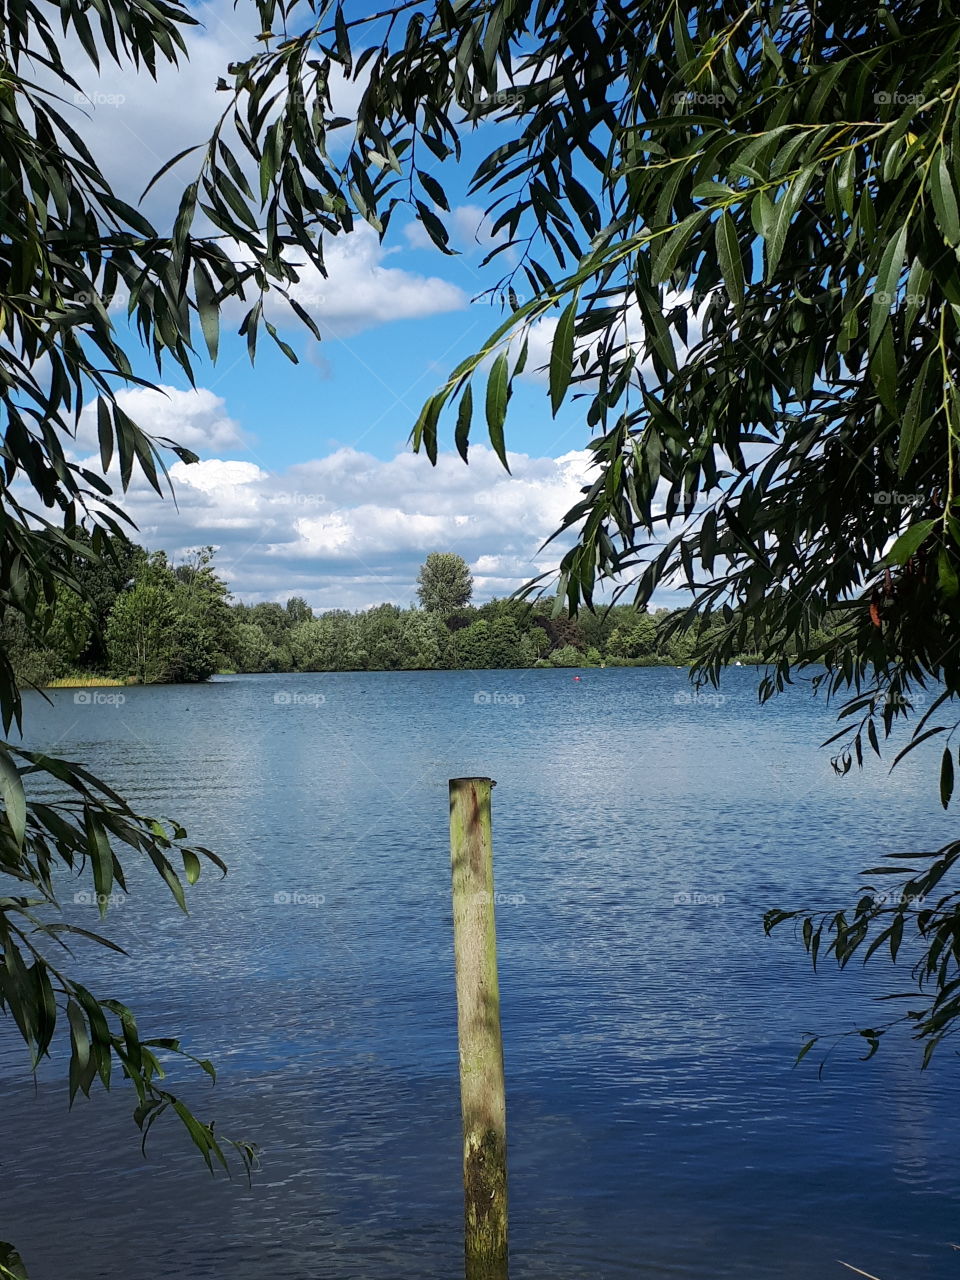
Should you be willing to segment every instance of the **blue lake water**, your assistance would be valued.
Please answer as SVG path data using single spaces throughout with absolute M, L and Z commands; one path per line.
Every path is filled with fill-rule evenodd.
M 231 864 L 226 880 L 205 871 L 184 918 L 151 873 L 132 872 L 130 896 L 110 912 L 105 931 L 130 950 L 129 959 L 81 951 L 96 993 L 130 1002 L 151 1034 L 181 1034 L 185 1048 L 218 1064 L 216 1088 L 187 1065 L 174 1067 L 171 1084 L 222 1131 L 259 1142 L 263 1166 L 252 1182 L 210 1178 L 175 1120 L 157 1126 L 143 1160 L 128 1093 L 98 1094 L 68 1111 L 63 1065 L 45 1064 L 35 1087 L 17 1040 L 4 1025 L 0 1051 L 4 1191 L 0 1239 L 15 1240 L 35 1280 L 124 1280 L 134 1274 L 173 1280 L 360 1280 L 462 1276 L 459 1103 L 449 878 L 447 779 L 491 775 L 510 1166 L 511 1276 L 574 1280 L 844 1277 L 839 1258 L 887 1280 L 959 1277 L 957 1060 L 946 1048 L 921 1075 L 917 1047 L 893 1042 L 865 1064 L 846 1040 L 819 1079 L 815 1054 L 793 1069 L 804 1031 L 840 1032 L 881 1019 L 871 996 L 894 985 L 888 965 L 814 975 L 788 929 L 765 939 L 760 918 L 768 906 L 843 905 L 880 852 L 940 845 L 953 835 L 922 750 L 888 778 L 885 763 L 839 779 L 818 744 L 833 730 L 833 713 L 800 688 L 760 708 L 751 670 L 726 674 L 721 698 L 690 703 L 686 672 L 665 669 L 567 671 L 318 674 L 225 678 L 204 686 L 124 689 L 125 703 L 76 703 L 72 689 L 27 698 L 26 741 L 87 763 L 148 812 L 175 816 Z M 70 905 L 71 917 L 96 928 L 96 908 Z

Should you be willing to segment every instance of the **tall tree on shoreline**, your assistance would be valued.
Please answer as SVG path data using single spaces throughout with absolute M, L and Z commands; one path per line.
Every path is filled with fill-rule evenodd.
M 473 588 L 473 579 L 466 561 L 459 554 L 433 552 L 428 555 L 418 574 L 417 583 L 417 593 L 422 609 L 446 617 L 465 607 L 470 602 Z

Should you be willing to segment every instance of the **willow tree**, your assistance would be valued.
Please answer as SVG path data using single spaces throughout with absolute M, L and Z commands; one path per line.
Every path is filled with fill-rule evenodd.
M 339 3 L 260 3 L 265 48 L 231 68 L 222 127 L 205 153 L 198 181 L 221 226 L 265 270 L 294 252 L 323 270 L 322 238 L 359 217 L 385 234 L 398 207 L 411 207 L 438 247 L 448 250 L 444 174 L 461 156 L 462 141 L 481 122 L 494 144 L 472 174 L 471 197 L 485 206 L 495 240 L 486 262 L 504 264 L 494 292 L 509 300 L 508 315 L 475 354 L 453 369 L 413 427 L 415 446 L 435 458 L 446 418 L 464 459 L 477 416 L 503 462 L 512 382 L 524 368 L 532 326 L 553 330 L 548 383 L 554 413 L 570 399 L 581 407 L 594 475 L 562 525 L 572 544 L 561 560 L 560 590 L 574 609 L 609 581 L 645 602 L 661 583 L 683 586 L 690 608 L 675 624 L 701 630 L 696 672 L 716 681 L 729 655 L 758 652 L 769 665 L 760 696 L 771 696 L 795 671 L 812 666 L 815 684 L 844 699 L 846 719 L 834 763 L 843 772 L 862 761 L 864 746 L 881 751 L 919 688 L 937 691 L 910 745 L 937 735 L 943 744 L 939 794 L 951 801 L 957 724 L 940 719 L 960 684 L 960 525 L 958 514 L 958 326 L 960 326 L 960 24 L 954 3 L 584 3 L 563 0 L 406 1 L 350 21 Z M 870 873 L 861 898 L 849 910 L 804 915 L 802 939 L 816 960 L 821 943 L 840 961 L 887 946 L 894 959 L 906 937 L 923 996 L 906 1016 L 928 1055 L 960 1014 L 960 903 L 950 875 L 960 843 Z M 350 146 L 327 150 L 327 132 L 342 125 L 329 94 L 337 70 L 362 86 Z M 873 874 L 903 871 L 902 895 L 872 891 Z M 828 610 L 842 610 L 839 634 L 821 626 Z M 226 133 L 238 140 L 241 163 L 225 148 Z M 249 187 L 241 170 L 253 163 L 259 180 Z M 795 913 L 772 912 L 770 928 Z
M 697 672 L 715 681 L 728 654 L 749 649 L 770 661 L 765 697 L 801 668 L 825 662 L 820 684 L 846 697 L 851 729 L 836 761 L 842 770 L 882 743 L 918 687 L 938 690 L 912 741 L 942 738 L 941 800 L 951 801 L 955 725 L 938 721 L 958 688 L 957 327 L 960 322 L 959 27 L 955 5 L 693 4 L 567 0 L 402 0 L 358 19 L 330 0 L 254 0 L 261 34 L 249 57 L 223 68 L 224 115 L 207 142 L 168 165 L 193 166 L 173 227 L 160 229 L 114 192 L 49 87 L 80 92 L 61 51 L 66 32 L 92 62 L 130 63 L 148 74 L 184 55 L 192 11 L 169 0 L 5 0 L 0 15 L 0 421 L 2 432 L 0 611 L 41 632 L 59 590 L 85 594 L 77 559 L 102 560 L 126 518 L 104 475 L 115 458 L 124 490 L 137 468 L 162 491 L 164 447 L 191 459 L 175 442 L 152 441 L 118 403 L 117 390 L 135 384 L 131 342 L 192 378 L 195 343 L 216 358 L 222 308 L 243 303 L 240 330 L 253 356 L 262 331 L 293 355 L 263 311 L 268 291 L 285 293 L 306 263 L 324 270 L 324 241 L 363 220 L 385 236 L 397 209 L 412 209 L 439 248 L 447 251 L 445 174 L 478 124 L 493 141 L 471 183 L 497 237 L 488 259 L 493 290 L 510 303 L 504 322 L 426 403 L 413 442 L 434 458 L 447 416 L 464 459 L 477 415 L 503 461 L 511 385 L 523 366 L 532 325 L 552 328 L 549 392 L 554 413 L 570 398 L 582 408 L 595 475 L 566 519 L 560 588 L 571 606 L 589 605 L 606 580 L 648 599 L 660 583 L 682 583 L 691 594 L 687 624 L 703 627 Z M 148 857 L 179 901 L 209 851 L 189 845 L 180 825 L 143 816 L 83 768 L 8 745 L 0 749 L 0 867 L 12 889 L 0 902 L 0 1000 L 38 1061 L 63 1023 L 70 1035 L 70 1091 L 110 1084 L 114 1064 L 134 1083 L 142 1128 L 172 1107 L 210 1160 L 224 1155 L 212 1132 L 162 1085 L 157 1050 L 178 1042 L 142 1040 L 130 1009 L 92 993 L 51 956 L 70 928 L 57 914 L 63 870 L 89 875 L 104 901 L 129 855 Z M 950 876 L 960 843 L 918 858 L 899 899 L 865 893 L 851 910 L 805 919 L 802 938 L 815 957 L 822 940 L 842 963 L 874 945 L 909 946 L 925 996 L 908 1016 L 927 1053 L 955 1026 L 960 975 L 960 906 Z M 100 469 L 71 461 L 68 444 L 91 398 L 99 427 Z M 22 710 L 8 656 L 0 653 L 0 711 L 8 730 Z M 358 82 L 359 107 L 344 118 L 332 87 L 344 76 Z M 108 301 L 127 294 L 131 332 L 112 325 Z M 57 781 L 61 799 L 40 802 L 31 792 L 36 775 Z M 821 623 L 830 608 L 848 621 L 829 643 Z M 291 295 L 289 307 L 319 337 L 310 317 Z
M 51 4 L 19 0 L 0 11 L 0 454 L 0 624 L 13 623 L 43 646 L 65 596 L 93 602 L 92 576 L 76 566 L 102 564 L 130 524 L 104 475 L 116 457 L 123 490 L 138 467 L 159 491 L 164 483 L 160 443 L 150 440 L 116 401 L 124 386 L 143 385 L 108 314 L 108 300 L 127 291 L 133 325 L 160 365 L 169 360 L 191 375 L 191 323 L 222 281 L 239 290 L 246 276 L 213 240 L 193 239 L 181 224 L 164 236 L 113 191 L 61 105 L 64 88 L 82 93 L 63 59 L 64 37 L 75 38 L 94 66 L 107 59 L 154 74 L 158 61 L 176 61 L 184 49 L 183 31 L 194 22 L 186 7 L 149 0 Z M 69 1099 L 122 1077 L 134 1090 L 136 1121 L 144 1135 L 165 1111 L 177 1115 L 209 1164 L 227 1162 L 225 1144 L 168 1084 L 164 1062 L 172 1054 L 191 1059 L 176 1037 L 142 1034 L 133 1009 L 86 986 L 70 944 L 79 939 L 119 951 L 108 938 L 64 919 L 59 896 L 84 878 L 106 914 L 114 887 L 126 888 L 124 861 L 140 857 L 150 863 L 185 910 L 185 884 L 195 882 L 205 861 L 226 869 L 213 852 L 191 843 L 177 821 L 143 815 L 85 767 L 9 743 L 0 744 L 0 1009 L 20 1034 L 34 1068 L 62 1037 L 68 1049 Z M 70 446 L 84 406 L 96 402 L 101 466 L 95 470 L 70 459 Z M 6 732 L 21 722 L 22 704 L 9 653 L 0 650 L 0 715 Z M 14 1250 L 0 1245 L 0 1276 L 23 1274 Z M 194 456 L 172 442 L 162 442 L 187 462 Z M 253 1155 L 249 1144 L 234 1144 L 248 1166 Z M 192 1058 L 211 1077 L 212 1063 Z

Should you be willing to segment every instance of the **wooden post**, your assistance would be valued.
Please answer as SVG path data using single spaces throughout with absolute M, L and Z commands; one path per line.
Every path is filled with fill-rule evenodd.
M 507 1276 L 507 1178 L 504 1076 L 496 950 L 491 824 L 491 790 L 495 783 L 489 778 L 463 778 L 449 780 L 453 914 L 460 1074 L 464 1151 L 466 1280 Z

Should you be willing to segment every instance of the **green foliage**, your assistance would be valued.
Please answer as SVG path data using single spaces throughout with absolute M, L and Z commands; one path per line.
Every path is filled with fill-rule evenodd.
M 636 589 L 641 606 L 666 582 L 686 584 L 690 611 L 668 618 L 657 641 L 713 679 L 736 653 L 752 652 L 774 664 L 764 695 L 784 685 L 795 665 L 828 664 L 821 685 L 854 693 L 842 769 L 911 710 L 911 690 L 941 685 L 951 697 L 960 682 L 957 508 L 960 98 L 955 84 L 960 27 L 952 5 L 736 8 L 699 3 L 680 16 L 650 0 L 595 11 L 514 0 L 388 5 L 383 17 L 345 18 L 338 0 L 286 5 L 278 40 L 274 0 L 258 0 L 259 49 L 226 69 L 224 119 L 200 154 L 168 234 L 116 196 L 80 138 L 33 79 L 36 64 L 79 93 L 62 51 L 76 41 L 94 66 L 176 62 L 194 17 L 184 5 L 98 6 L 96 37 L 85 5 L 63 0 L 55 32 L 44 9 L 30 0 L 8 11 L 0 33 L 0 164 L 10 177 L 0 209 L 0 417 L 4 434 L 0 614 L 0 706 L 7 729 L 22 712 L 14 661 L 59 664 L 65 631 L 47 623 L 64 591 L 89 608 L 88 662 L 125 651 L 146 670 L 200 677 L 231 650 L 285 670 L 299 651 L 315 662 L 406 665 L 414 651 L 441 661 L 540 651 L 539 629 L 557 653 L 604 647 L 571 616 L 607 578 Z M 487 617 L 412 640 L 403 616 L 323 623 L 277 605 L 229 613 L 204 582 L 110 561 L 128 521 L 104 475 L 116 457 L 123 492 L 137 469 L 162 493 L 164 443 L 189 462 L 190 451 L 149 438 L 116 400 L 133 368 L 107 310 L 119 293 L 154 360 L 191 380 L 194 343 L 216 356 L 221 311 L 242 302 L 241 330 L 252 358 L 262 329 L 293 360 L 296 356 L 263 314 L 267 290 L 286 292 L 304 258 L 324 270 L 324 238 L 364 222 L 384 233 L 399 202 L 410 203 L 436 246 L 447 252 L 446 198 L 433 163 L 460 154 L 460 134 L 493 119 L 496 139 L 474 175 L 471 197 L 485 204 L 507 274 L 496 286 L 511 313 L 424 406 L 413 439 L 435 460 L 443 412 L 455 413 L 454 443 L 465 458 L 476 409 L 503 462 L 512 386 L 526 359 L 529 324 L 557 319 L 548 388 L 554 413 L 577 395 L 596 469 L 568 517 L 559 591 L 568 608 L 501 636 Z M 2 1003 L 35 1056 L 45 1051 L 54 1014 L 71 1029 L 71 1093 L 119 1064 L 138 1094 L 141 1128 L 172 1109 L 209 1161 L 223 1154 L 211 1131 L 160 1086 L 156 1053 L 124 1010 L 51 969 L 39 948 L 65 929 L 50 883 L 54 865 L 91 872 L 97 893 L 122 875 L 121 855 L 145 856 L 179 897 L 184 889 L 167 855 L 180 854 L 190 881 L 205 851 L 186 848 L 181 830 L 143 818 L 78 767 L 2 747 L 0 860 L 24 891 L 0 903 Z M 936 1018 L 917 1022 L 928 1046 L 950 1029 L 960 956 L 950 933 L 959 914 L 947 897 L 940 923 L 918 912 L 904 918 L 935 992 Z M 91 394 L 97 402 L 99 469 L 68 460 L 66 445 Z M 422 603 L 443 622 L 469 601 L 470 581 L 429 582 Z M 354 121 L 337 118 L 330 94 L 340 72 L 359 85 Z M 37 771 L 63 783 L 64 799 L 41 805 L 22 785 Z M 840 960 L 867 939 L 860 922 L 841 936 Z M 941 767 L 941 795 L 949 804 L 953 765 Z M 940 850 L 930 865 L 946 875 L 951 854 Z M 315 324 L 292 298 L 289 305 L 319 339 Z
M 572 645 L 565 645 L 551 652 L 549 659 L 553 666 L 570 668 L 579 667 L 586 665 L 583 653 Z
M 112 671 L 116 677 L 131 675 L 140 683 L 157 683 L 172 680 L 178 649 L 177 622 L 170 591 L 162 584 L 143 581 L 119 597 L 111 613 L 106 636 Z
M 182 1101 L 161 1084 L 166 1074 L 156 1052 L 173 1053 L 193 1061 L 214 1079 L 213 1065 L 187 1055 L 176 1038 L 142 1038 L 133 1012 L 118 1000 L 96 996 L 69 972 L 71 937 L 83 937 L 120 954 L 123 950 L 106 937 L 59 918 L 64 869 L 71 874 L 68 885 L 88 875 L 93 889 L 82 893 L 99 904 L 101 918 L 106 917 L 114 886 L 127 891 L 122 854 L 144 855 L 167 885 L 179 906 L 186 911 L 184 883 L 195 883 L 206 860 L 225 872 L 223 861 L 206 848 L 186 844 L 187 833 L 178 824 L 143 816 L 82 766 L 16 747 L 0 747 L 0 794 L 4 804 L 0 827 L 0 872 L 16 887 L 1 903 L 0 941 L 5 961 L 0 971 L 0 1010 L 12 1018 L 28 1048 L 34 1068 L 49 1053 L 60 1025 L 69 1032 L 69 1095 L 88 1094 L 97 1081 L 109 1089 L 116 1067 L 136 1093 L 135 1119 L 145 1139 L 154 1122 L 169 1108 L 181 1118 L 210 1165 L 212 1158 L 225 1165 L 224 1150 L 210 1126 L 199 1123 Z M 43 802 L 30 797 L 36 783 L 42 783 L 47 796 Z M 247 1144 L 235 1144 L 248 1165 L 254 1152 Z
M 445 617 L 464 607 L 470 600 L 473 584 L 469 568 L 465 560 L 455 553 L 431 553 L 421 567 L 417 581 L 417 592 L 421 605 L 425 610 Z
M 280 260 L 284 227 L 322 269 L 323 251 L 307 230 L 349 228 L 355 215 L 384 232 L 399 202 L 409 202 L 438 249 L 448 251 L 443 183 L 422 161 L 458 157 L 463 134 L 492 119 L 498 124 L 469 189 L 488 217 L 505 274 L 490 290 L 510 302 L 507 317 L 426 402 L 413 429 L 413 443 L 435 461 L 445 413 L 465 459 L 476 416 L 504 463 L 511 389 L 527 358 L 530 325 L 556 320 L 547 374 L 554 415 L 575 396 L 588 428 L 594 472 L 561 526 L 573 544 L 562 555 L 559 588 L 573 614 L 611 579 L 644 606 L 663 583 L 683 584 L 690 609 L 665 623 L 674 658 L 713 682 L 736 653 L 753 653 L 772 666 L 760 689 L 765 698 L 785 686 L 795 668 L 813 668 L 816 685 L 848 698 L 836 767 L 845 772 L 909 713 L 911 691 L 933 687 L 960 692 L 960 525 L 956 468 L 960 449 L 960 96 L 956 84 L 960 23 L 953 3 L 735 7 L 699 2 L 680 13 L 656 0 L 630 0 L 616 7 L 545 6 L 526 0 L 438 0 L 377 10 L 387 36 L 371 38 L 365 17 L 347 22 L 335 0 L 286 7 L 283 42 L 233 67 L 226 116 L 259 162 L 259 195 L 224 185 L 231 158 L 211 144 L 200 181 L 220 227 L 265 267 Z M 361 86 L 351 142 L 332 159 L 325 143 L 330 122 L 329 69 L 333 65 Z M 553 647 L 582 649 L 584 637 L 558 636 L 542 623 Z M 645 646 L 627 627 L 616 643 L 625 652 Z M 941 767 L 941 795 L 949 804 L 952 765 Z M 319 40 L 329 62 L 310 57 Z

